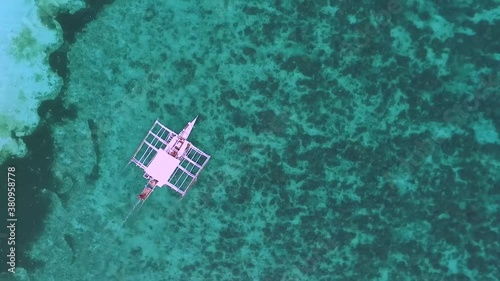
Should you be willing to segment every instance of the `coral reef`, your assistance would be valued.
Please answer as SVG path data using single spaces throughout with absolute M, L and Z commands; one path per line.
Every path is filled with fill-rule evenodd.
M 75 35 L 68 36 L 65 108 L 76 107 L 77 117 L 52 126 L 56 156 L 53 168 L 62 185 L 44 193 L 53 204 L 44 232 L 29 253 L 33 258 L 45 261 L 43 266 L 27 270 L 34 280 L 240 280 L 491 280 L 500 275 L 494 261 L 498 253 L 498 212 L 500 155 L 498 105 L 494 72 L 498 64 L 494 24 L 498 22 L 498 10 L 490 0 L 471 8 L 464 1 L 459 4 L 391 0 L 375 3 L 355 3 L 347 1 L 275 1 L 271 4 L 254 1 L 140 1 L 120 0 L 109 5 Z M 125 223 L 121 224 L 145 182 L 139 169 L 123 168 L 156 118 L 178 131 L 197 114 L 201 115 L 190 139 L 213 157 L 188 196 L 179 202 L 173 193 L 165 189 L 155 191 L 146 204 Z

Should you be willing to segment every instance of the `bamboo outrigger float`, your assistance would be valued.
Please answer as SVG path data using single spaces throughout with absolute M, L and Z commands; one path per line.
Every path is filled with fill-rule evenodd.
M 196 181 L 199 174 L 210 159 L 209 155 L 200 150 L 187 140 L 192 130 L 197 119 L 197 116 L 193 121 L 189 122 L 181 132 L 177 134 L 156 120 L 130 161 L 140 168 L 144 171 L 143 177 L 149 181 L 142 192 L 138 197 L 144 202 L 151 194 L 155 188 L 167 186 L 169 187 L 184 197 L 190 188 Z

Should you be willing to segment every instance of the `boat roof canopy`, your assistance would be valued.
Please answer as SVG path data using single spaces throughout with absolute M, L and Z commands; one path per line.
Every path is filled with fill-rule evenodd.
M 185 149 L 179 157 L 172 156 L 169 152 L 174 146 L 169 143 L 179 141 L 181 134 L 186 140 L 192 130 L 197 119 L 197 116 L 193 121 L 189 122 L 179 135 L 166 127 L 157 120 L 155 122 L 130 160 L 143 170 L 148 176 L 158 180 L 157 187 L 167 186 L 184 196 L 187 192 L 190 186 L 196 181 L 197 177 L 209 160 L 210 156 L 194 146 L 191 142 L 184 140 L 185 144 Z

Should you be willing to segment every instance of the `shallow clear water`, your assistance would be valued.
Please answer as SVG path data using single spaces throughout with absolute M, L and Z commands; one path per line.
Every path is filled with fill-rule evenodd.
M 1 167 L 16 166 L 18 181 L 18 260 L 19 280 L 476 280 L 498 280 L 497 260 L 500 254 L 499 233 L 500 102 L 496 74 L 498 64 L 496 30 L 498 9 L 495 1 L 444 3 L 382 1 L 354 4 L 344 1 L 272 1 L 264 3 L 239 1 L 143 1 L 117 0 L 101 7 L 96 3 L 74 16 L 63 14 L 57 18 L 63 27 L 65 43 L 50 58 L 50 65 L 65 81 L 57 99 L 41 104 L 39 130 L 25 140 L 29 153 L 23 158 L 8 159 Z M 196 114 L 200 116 L 189 140 L 213 157 L 182 202 L 175 193 L 165 188 L 158 190 L 121 225 L 145 183 L 140 169 L 126 164 L 156 118 L 178 133 Z

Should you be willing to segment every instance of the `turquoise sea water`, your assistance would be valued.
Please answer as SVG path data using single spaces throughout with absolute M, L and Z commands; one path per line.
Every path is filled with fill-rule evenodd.
M 498 1 L 446 1 L 428 2 L 387 0 L 371 2 L 327 1 L 143 1 L 117 0 L 110 2 L 88 1 L 88 6 L 75 14 L 62 12 L 54 19 L 62 26 L 64 43 L 48 57 L 48 64 L 65 82 L 56 98 L 40 104 L 40 125 L 32 135 L 23 138 L 29 152 L 24 158 L 8 158 L 1 168 L 15 166 L 18 179 L 17 274 L 0 274 L 1 280 L 111 280 L 273 280 L 277 281 L 324 280 L 498 280 L 500 251 L 500 140 L 499 55 L 498 32 L 499 14 Z M 185 198 L 179 202 L 177 194 L 166 189 L 156 190 L 144 206 L 121 225 L 145 183 L 140 168 L 124 167 L 156 118 L 178 132 L 198 114 L 199 118 L 189 140 L 213 157 Z M 2 264 L 6 265 L 6 240 L 0 238 Z M 1 202 L 8 202 L 4 191 Z

